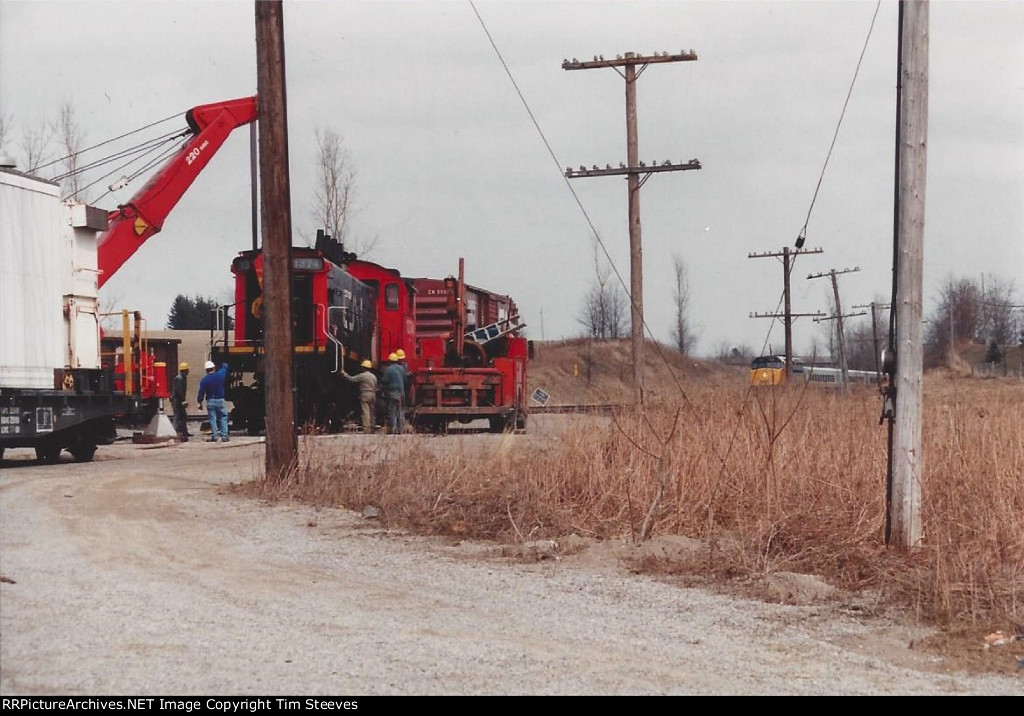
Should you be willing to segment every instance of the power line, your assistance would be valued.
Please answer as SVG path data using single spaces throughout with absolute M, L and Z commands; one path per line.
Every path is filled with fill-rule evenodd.
M 835 145 L 842 122 L 845 115 L 860 68 L 873 30 L 880 6 L 882 0 L 878 0 L 865 41 L 860 54 L 837 125 L 809 207 L 808 212 L 795 244 L 796 248 L 801 248 L 806 238 L 806 232 L 809 221 L 827 166 Z

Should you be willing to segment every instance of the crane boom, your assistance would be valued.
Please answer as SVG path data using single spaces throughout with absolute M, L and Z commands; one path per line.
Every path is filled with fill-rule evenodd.
M 138 249 L 149 238 L 160 231 L 167 216 L 233 130 L 256 120 L 258 113 L 257 95 L 194 107 L 186 113 L 186 120 L 192 135 L 175 155 L 171 157 L 128 203 L 120 205 L 108 215 L 108 229 L 98 238 L 98 288 L 102 286 Z

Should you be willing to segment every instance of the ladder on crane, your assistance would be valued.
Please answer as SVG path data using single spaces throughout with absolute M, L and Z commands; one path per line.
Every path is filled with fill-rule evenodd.
M 481 345 L 497 339 L 522 327 L 520 323 L 520 317 L 518 314 L 466 333 L 465 338 Z

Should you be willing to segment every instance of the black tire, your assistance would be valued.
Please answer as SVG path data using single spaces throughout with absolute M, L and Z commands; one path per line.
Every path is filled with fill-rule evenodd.
M 514 414 L 503 417 L 495 417 L 489 418 L 489 431 L 493 433 L 513 432 L 517 422 Z
M 92 461 L 97 449 L 96 444 L 85 440 L 82 440 L 71 446 L 69 450 L 76 462 L 88 462 Z
M 429 417 L 422 417 L 420 418 L 414 418 L 410 421 L 415 432 L 419 433 L 446 434 L 448 424 L 446 420 Z
M 263 420 L 258 418 L 250 418 L 246 420 L 245 427 L 247 435 L 252 436 L 259 436 L 263 428 Z
M 36 459 L 40 462 L 47 464 L 53 464 L 58 462 L 62 449 L 59 445 L 43 445 L 35 448 Z

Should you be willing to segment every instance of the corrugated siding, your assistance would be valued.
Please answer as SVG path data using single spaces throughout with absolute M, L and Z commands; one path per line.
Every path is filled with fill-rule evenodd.
M 0 170 L 0 387 L 53 388 L 53 369 L 64 366 L 63 323 L 61 294 L 62 246 L 67 224 L 66 209 L 60 201 L 59 188 L 51 183 Z

